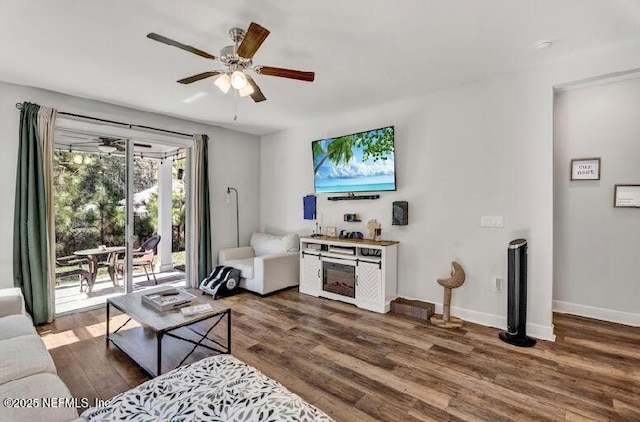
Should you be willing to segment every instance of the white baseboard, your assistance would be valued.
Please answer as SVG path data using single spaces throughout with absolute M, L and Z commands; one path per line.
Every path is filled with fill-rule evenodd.
M 498 315 L 480 312 L 452 306 L 451 309 L 451 313 L 465 321 L 467 321 L 504 330 L 506 329 L 507 323 L 506 317 Z M 555 341 L 554 329 L 553 325 L 547 326 L 528 322 L 526 326 L 528 336 L 542 340 Z M 435 307 L 436 313 L 442 313 L 442 303 L 435 303 Z
M 640 314 L 625 312 L 602 308 L 555 300 L 553 302 L 553 310 L 554 312 L 571 314 L 606 321 L 613 322 L 636 327 L 640 327 Z
M 556 338 L 554 331 L 554 325 L 546 326 L 538 324 L 530 323 L 530 321 L 527 325 L 527 335 L 534 338 L 551 341 L 555 342 Z

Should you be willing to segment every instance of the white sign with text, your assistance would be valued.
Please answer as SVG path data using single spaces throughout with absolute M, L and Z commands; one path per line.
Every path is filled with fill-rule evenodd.
M 600 180 L 600 158 L 593 158 L 591 159 L 578 159 L 572 160 L 571 165 L 571 180 Z
M 636 208 L 640 207 L 640 185 L 615 185 L 615 189 L 614 204 L 615 207 L 632 207 Z

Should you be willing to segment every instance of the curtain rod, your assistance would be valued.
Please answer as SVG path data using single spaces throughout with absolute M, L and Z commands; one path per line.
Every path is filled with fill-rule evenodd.
M 83 115 L 59 111 L 57 114 L 79 118 L 117 125 L 118 125 L 130 128 L 138 128 L 167 133 L 175 135 L 179 135 L 184 137 L 193 138 L 193 135 L 180 132 L 167 130 L 153 127 L 133 124 L 124 123 L 122 122 L 104 119 Z M 20 110 L 22 109 L 22 103 L 16 103 L 16 108 Z

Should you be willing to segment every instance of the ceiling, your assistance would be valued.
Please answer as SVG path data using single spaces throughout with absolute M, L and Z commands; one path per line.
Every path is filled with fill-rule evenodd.
M 258 135 L 274 132 L 312 119 L 417 96 L 500 73 L 527 68 L 574 53 L 640 37 L 640 0 L 404 0 L 400 2 L 377 0 L 350 0 L 296 1 L 278 0 L 190 1 L 154 0 L 88 2 L 81 0 L 0 1 L 0 80 L 41 88 L 226 127 Z M 230 42 L 227 31 L 233 26 L 246 27 L 253 20 L 272 32 L 254 57 L 254 63 L 317 72 L 313 83 L 259 75 L 254 76 L 268 100 L 257 104 L 250 99 L 221 94 L 209 78 L 186 86 L 174 82 L 184 77 L 220 67 L 208 60 L 145 38 L 152 31 L 215 54 Z M 551 49 L 537 50 L 533 44 L 546 38 L 555 42 Z M 237 105 L 238 120 L 233 120 Z

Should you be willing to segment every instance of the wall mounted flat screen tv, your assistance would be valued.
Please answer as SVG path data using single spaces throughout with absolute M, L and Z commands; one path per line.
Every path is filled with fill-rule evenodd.
M 312 142 L 314 174 L 315 193 L 365 192 L 378 191 L 396 191 L 394 148 L 394 126 L 389 126 L 381 128 L 339 137 L 318 140 Z

